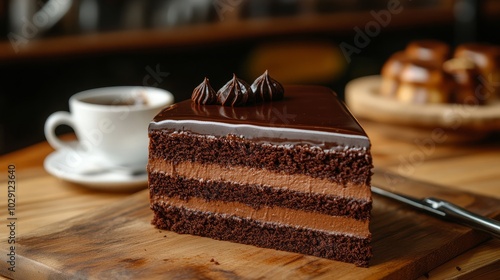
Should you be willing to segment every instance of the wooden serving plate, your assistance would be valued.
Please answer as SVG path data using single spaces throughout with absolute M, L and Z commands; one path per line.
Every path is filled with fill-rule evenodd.
M 16 272 L 9 271 L 6 264 L 0 267 L 0 274 L 17 279 L 302 279 L 306 278 L 335 279 L 414 279 L 489 238 L 488 236 L 465 227 L 433 218 L 406 206 L 374 195 L 371 227 L 374 255 L 369 268 L 362 268 L 349 264 L 315 257 L 186 235 L 156 229 L 150 223 L 153 215 L 150 209 L 147 190 L 143 190 L 115 204 L 95 210 L 78 217 L 42 228 L 35 232 L 19 236 L 16 242 L 17 265 Z M 446 199 L 477 213 L 491 217 L 498 217 L 500 213 L 500 200 L 462 192 L 452 191 L 439 186 L 412 180 L 396 175 L 376 170 L 373 180 L 374 185 L 418 197 L 433 196 Z M 0 253 L 5 257 L 8 252 L 7 246 L 1 246 Z
M 436 104 L 409 104 L 385 97 L 379 94 L 381 78 L 380 75 L 368 76 L 352 80 L 346 85 L 345 94 L 346 103 L 351 111 L 358 118 L 378 122 L 386 134 L 397 138 L 413 140 L 421 138 L 438 138 L 445 133 L 447 143 L 477 140 L 483 138 L 492 132 L 500 131 L 500 101 L 497 100 L 487 105 Z M 440 141 L 435 141 L 438 145 Z

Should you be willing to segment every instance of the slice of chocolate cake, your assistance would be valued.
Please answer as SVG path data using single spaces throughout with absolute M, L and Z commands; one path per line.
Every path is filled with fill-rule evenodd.
M 358 123 L 330 89 L 317 86 L 282 86 L 271 78 L 255 82 L 268 84 L 249 86 L 235 77 L 216 94 L 206 79 L 193 93 L 193 100 L 211 100 L 217 103 L 234 103 L 242 106 L 209 105 L 189 100 L 172 105 L 158 114 L 149 125 L 150 140 L 148 169 L 151 207 L 154 213 L 153 224 L 162 229 L 280 250 L 300 253 L 367 266 L 371 255 L 369 224 L 372 203 L 370 181 L 372 164 L 369 139 Z M 244 98 L 239 94 L 249 90 L 250 97 Z M 210 97 L 199 97 L 207 93 Z

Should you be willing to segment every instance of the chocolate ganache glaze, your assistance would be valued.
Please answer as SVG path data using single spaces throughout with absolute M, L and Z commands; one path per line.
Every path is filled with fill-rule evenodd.
M 255 80 L 251 86 L 251 88 L 255 95 L 256 102 L 267 101 L 273 101 L 282 99 L 284 96 L 284 89 L 282 85 L 277 81 L 270 77 L 267 70 L 263 74 Z
M 283 99 L 271 102 L 258 103 L 251 106 L 233 107 L 216 106 L 212 105 L 203 106 L 203 111 L 192 105 L 192 101 L 188 100 L 169 106 L 156 115 L 149 127 L 150 130 L 164 129 L 173 132 L 187 132 L 202 135 L 212 135 L 221 137 L 232 135 L 258 142 L 282 145 L 307 145 L 324 149 L 333 149 L 347 146 L 355 148 L 366 149 L 370 147 L 370 142 L 366 134 L 359 124 L 345 106 L 329 88 L 318 86 L 300 86 L 283 86 L 287 94 Z
M 217 103 L 217 98 L 215 90 L 212 87 L 209 82 L 208 78 L 205 77 L 203 82 L 193 90 L 191 98 L 196 104 L 208 105 Z
M 231 107 L 244 106 L 253 103 L 255 100 L 255 96 L 249 85 L 244 80 L 237 78 L 235 74 L 233 74 L 233 78 L 220 89 L 217 93 L 217 98 L 220 105 L 227 106 L 233 106 Z

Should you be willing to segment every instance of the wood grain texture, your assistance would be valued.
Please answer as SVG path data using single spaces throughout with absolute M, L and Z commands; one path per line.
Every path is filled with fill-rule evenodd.
M 377 279 L 384 277 L 391 279 L 407 279 L 416 278 L 454 257 L 486 240 L 487 236 L 465 227 L 435 219 L 400 204 L 375 196 L 371 229 L 373 236 L 374 257 L 369 268 L 358 268 L 353 265 L 310 256 L 267 249 L 159 230 L 151 226 L 152 212 L 149 208 L 148 192 L 144 190 L 111 205 L 97 208 L 84 214 L 40 229 L 19 237 L 16 245 L 19 265 L 17 272 L 11 273 L 2 266 L 0 273 L 9 277 L 35 279 L 169 279 L 179 277 L 185 279 L 245 279 L 268 278 L 298 279 L 302 278 L 339 279 Z M 500 201 L 464 192 L 458 192 L 437 186 L 377 171 L 373 179 L 373 184 L 382 185 L 394 190 L 418 196 L 431 195 L 447 199 L 480 214 L 496 217 L 500 212 Z M 7 254 L 2 247 L 0 254 Z

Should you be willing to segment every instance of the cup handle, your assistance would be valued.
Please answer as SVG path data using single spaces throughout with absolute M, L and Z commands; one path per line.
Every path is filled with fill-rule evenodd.
M 67 141 L 62 141 L 55 133 L 56 128 L 61 125 L 67 125 L 75 129 L 75 125 L 72 117 L 70 113 L 64 111 L 60 111 L 54 113 L 49 116 L 45 123 L 44 129 L 44 133 L 47 140 L 50 145 L 56 150 L 64 148 L 71 148 Z

